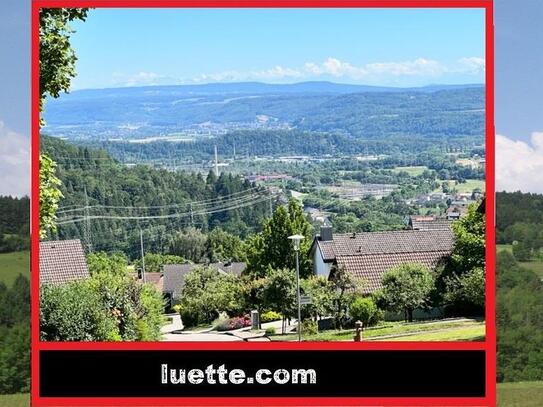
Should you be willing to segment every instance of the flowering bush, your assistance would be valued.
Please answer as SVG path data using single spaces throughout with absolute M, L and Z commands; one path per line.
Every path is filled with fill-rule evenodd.
M 240 317 L 236 317 L 225 320 L 221 322 L 217 325 L 217 331 L 225 331 L 239 329 L 251 326 L 251 319 L 249 315 L 247 315 Z

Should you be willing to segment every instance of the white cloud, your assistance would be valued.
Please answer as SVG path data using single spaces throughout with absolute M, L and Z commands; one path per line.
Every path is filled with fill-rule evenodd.
M 334 57 L 330 57 L 321 62 L 308 61 L 300 67 L 293 68 L 278 66 L 265 70 L 244 72 L 240 71 L 228 71 L 211 74 L 203 74 L 193 78 L 191 82 L 222 81 L 267 80 L 300 79 L 307 79 L 324 76 L 354 80 L 364 80 L 368 83 L 383 83 L 403 77 L 423 77 L 434 78 L 448 73 L 478 74 L 484 70 L 484 59 L 477 57 L 468 57 L 462 58 L 452 65 L 448 66 L 438 61 L 421 57 L 408 61 L 377 62 L 356 66 L 349 62 L 342 61 Z
M 2 174 L 2 181 L 0 184 L 0 195 L 11 195 L 18 196 L 29 195 L 30 189 L 30 143 L 29 138 L 12 131 L 7 128 L 1 120 L 0 123 L 0 174 Z
M 514 140 L 502 135 L 496 135 L 496 191 L 518 191 L 539 193 L 543 193 L 543 133 L 539 132 L 534 132 L 531 136 L 531 143 L 518 140 Z
M 441 76 L 449 74 L 477 75 L 484 71 L 485 62 L 484 58 L 476 57 L 464 57 L 449 65 L 436 60 L 420 57 L 412 60 L 380 62 L 375 62 L 357 66 L 333 57 L 329 57 L 320 62 L 309 61 L 298 67 L 288 67 L 277 65 L 268 69 L 247 71 L 230 70 L 212 73 L 203 73 L 190 79 L 163 75 L 153 72 L 147 72 L 143 71 L 133 74 L 113 73 L 113 81 L 116 86 L 146 86 L 172 84 L 183 84 L 217 82 L 260 81 L 312 80 L 321 77 L 325 79 L 336 78 L 358 81 L 363 81 L 367 84 L 386 84 L 397 83 L 403 78 L 431 79 L 435 80 Z
M 142 86 L 151 86 L 178 83 L 179 81 L 178 79 L 170 77 L 153 72 L 148 72 L 142 71 L 137 73 L 128 75 L 121 73 L 117 72 L 113 74 L 113 82 L 115 86 L 123 86 L 127 87 Z
M 477 74 L 481 73 L 485 71 L 485 59 L 480 57 L 465 57 L 458 60 L 459 66 L 459 72 L 471 73 L 472 74 Z

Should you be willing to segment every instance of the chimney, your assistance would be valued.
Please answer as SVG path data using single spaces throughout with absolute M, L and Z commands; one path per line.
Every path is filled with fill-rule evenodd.
M 325 224 L 320 227 L 320 240 L 323 241 L 332 241 L 333 239 L 333 235 L 332 226 Z

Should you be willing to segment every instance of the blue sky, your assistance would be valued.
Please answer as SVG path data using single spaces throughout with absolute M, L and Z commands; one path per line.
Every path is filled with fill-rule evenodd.
M 226 17 L 216 10 L 213 20 L 217 30 L 212 30 L 195 14 L 181 22 L 170 9 L 166 13 L 166 19 L 159 23 L 159 12 L 121 17 L 94 9 L 86 23 L 78 25 L 74 43 L 81 51 L 79 67 L 80 75 L 74 82 L 74 87 L 121 86 L 132 83 L 192 80 L 203 74 L 219 78 L 229 71 L 240 74 L 269 72 L 277 77 L 268 81 L 296 81 L 276 68 L 299 70 L 306 76 L 305 63 L 314 63 L 318 79 L 330 78 L 339 82 L 356 82 L 351 76 L 357 76 L 359 82 L 366 83 L 371 79 L 393 84 L 423 81 L 444 83 L 450 80 L 475 81 L 471 76 L 463 79 L 449 71 L 458 71 L 459 58 L 483 56 L 482 45 L 471 34 L 481 30 L 479 17 L 450 9 L 440 16 L 428 10 L 416 19 L 391 12 L 389 18 L 359 15 L 350 9 L 338 25 L 340 17 L 336 11 L 314 12 L 314 17 L 297 20 L 297 26 L 291 24 L 295 13 L 290 18 L 278 12 L 268 13 L 266 25 L 245 19 Z M 540 23 L 543 17 L 543 0 L 495 0 L 496 78 L 496 172 L 498 189 L 531 191 L 543 193 L 543 91 L 543 33 Z M 1 0 L 0 5 L 0 153 L 1 194 L 26 194 L 29 186 L 30 85 L 30 0 Z M 434 76 L 429 78 L 416 74 L 425 65 L 416 59 L 437 61 L 439 66 L 429 64 Z M 253 24 L 256 33 L 247 37 L 247 24 Z M 125 33 L 124 39 L 108 37 L 111 32 Z M 165 42 L 154 39 L 155 34 L 167 34 Z M 458 18 L 470 19 L 471 25 L 460 24 Z M 360 76 L 366 70 L 373 74 L 371 78 Z M 274 28 L 281 26 L 282 30 L 266 31 L 265 26 Z M 403 79 L 393 72 L 409 72 Z M 246 46 L 242 53 L 234 44 Z M 134 51 L 140 51 L 141 58 L 134 57 Z M 429 33 L 422 27 L 435 28 Z M 303 77 L 299 80 L 309 80 L 314 78 Z
M 73 82 L 73 89 L 119 86 L 253 80 L 267 82 L 296 82 L 308 80 L 329 80 L 339 82 L 400 86 L 416 86 L 434 83 L 484 83 L 484 11 L 479 9 L 327 9 L 296 9 L 292 10 L 264 9 L 98 9 L 91 12 L 86 22 L 73 25 L 77 31 L 72 40 L 78 56 L 78 76 Z

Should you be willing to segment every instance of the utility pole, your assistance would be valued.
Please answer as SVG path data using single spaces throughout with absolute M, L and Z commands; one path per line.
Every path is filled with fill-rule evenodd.
M 84 214 L 85 220 L 83 224 L 83 232 L 85 244 L 88 253 L 92 253 L 93 248 L 92 247 L 92 242 L 90 218 L 88 196 L 86 186 L 84 187 L 85 203 Z
M 273 217 L 273 209 L 272 200 L 272 196 L 270 196 L 269 199 L 269 209 L 270 217 Z
M 144 284 L 146 282 L 145 275 L 145 263 L 144 252 L 143 239 L 143 235 L 141 227 L 140 228 L 140 244 L 141 250 L 142 268 L 142 280 Z

